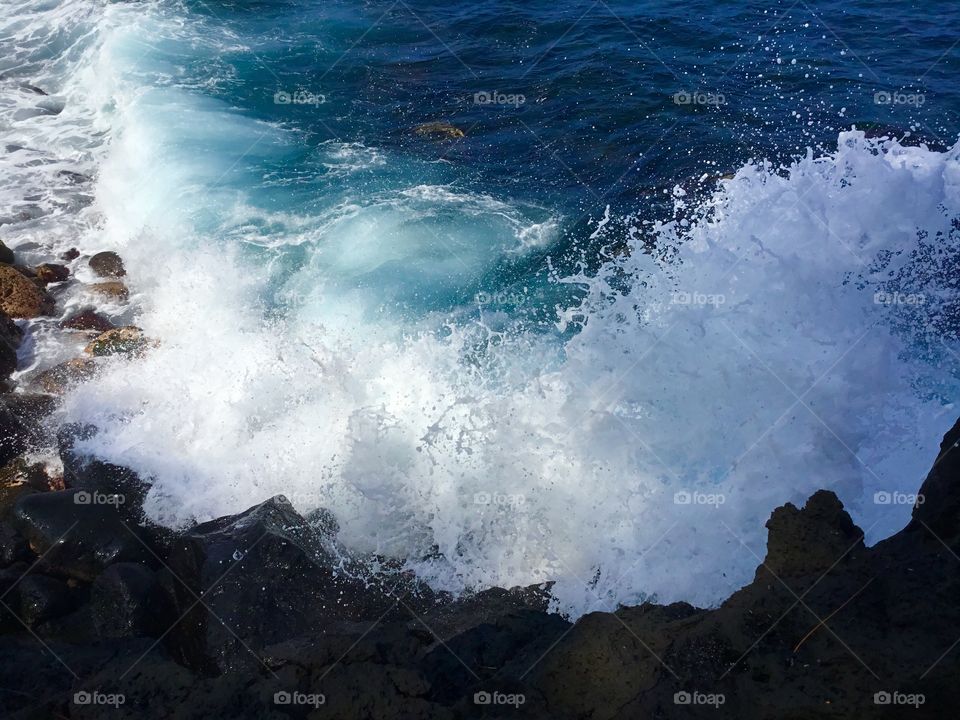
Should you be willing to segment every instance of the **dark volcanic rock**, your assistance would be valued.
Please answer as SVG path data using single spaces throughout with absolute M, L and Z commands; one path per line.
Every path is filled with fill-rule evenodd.
M 6 379 L 17 369 L 18 361 L 17 351 L 20 345 L 24 333 L 9 316 L 0 311 L 0 379 Z
M 160 551 L 171 569 L 157 572 L 138 564 L 113 563 L 94 580 L 89 602 L 68 615 L 37 622 L 37 632 L 76 676 L 76 680 L 0 606 L 0 706 L 0 716 L 31 710 L 77 718 L 327 718 L 397 720 L 412 718 L 540 718 L 554 720 L 615 720 L 693 718 L 768 720 L 950 718 L 960 704 L 960 655 L 955 642 L 960 620 L 960 562 L 957 557 L 960 463 L 951 451 L 960 437 L 960 423 L 945 439 L 941 455 L 920 491 L 924 497 L 907 529 L 870 548 L 833 493 L 816 492 L 801 509 L 787 504 L 770 517 L 767 555 L 754 580 L 714 609 L 651 603 L 584 615 L 573 624 L 546 611 L 547 587 L 493 589 L 456 600 L 443 596 L 415 597 L 411 583 L 392 593 L 362 579 L 362 571 L 336 547 L 336 521 L 326 512 L 303 519 L 279 496 L 243 513 L 199 525 Z M 23 607 L 22 579 L 35 576 L 24 561 L 0 571 L 0 593 L 11 608 Z M 126 700 L 115 709 L 69 703 L 74 691 L 122 692 Z M 184 619 L 167 635 L 168 647 L 137 635 L 161 635 L 180 614 Z M 155 596 L 158 581 L 175 606 L 165 609 Z M 19 499 L 18 507 L 62 493 L 41 493 Z M 884 700 L 896 694 L 916 698 L 913 705 Z M 83 595 L 83 585 L 71 590 L 74 602 Z M 96 642 L 82 633 L 98 626 Z
M 15 262 L 15 257 L 13 251 L 0 240 L 0 263 L 11 265 Z
M 858 554 L 863 548 L 863 533 L 854 523 L 835 494 L 829 491 L 821 490 L 811 496 L 802 510 L 789 503 L 776 509 L 767 523 L 769 534 L 767 555 L 762 566 L 758 570 L 758 580 L 766 573 L 785 578 L 824 572 L 841 559 Z
M 960 446 L 960 420 L 944 437 L 936 460 L 920 490 L 918 502 L 913 511 L 911 523 L 906 530 L 913 532 L 923 529 L 934 532 L 941 540 L 955 549 L 960 547 Z
M 118 512 L 126 518 L 134 522 L 139 521 L 142 503 L 148 488 L 136 473 L 128 468 L 103 461 L 83 451 L 81 443 L 93 437 L 98 430 L 92 425 L 69 424 L 62 427 L 57 436 L 60 457 L 63 464 L 64 482 L 68 488 L 107 495 L 115 495 L 121 497 L 123 502 L 117 505 Z
M 23 496 L 16 502 L 12 518 L 13 526 L 27 538 L 33 551 L 42 556 L 42 565 L 54 574 L 92 582 L 108 565 L 119 562 L 154 562 L 154 557 L 142 530 L 124 519 L 119 510 L 119 498 L 97 491 L 66 490 Z
M 6 463 L 32 446 L 45 440 L 46 434 L 43 423 L 45 418 L 53 409 L 52 398 L 41 394 L 25 393 L 10 393 L 0 398 L 0 463 Z
M 32 627 L 40 623 L 63 615 L 69 612 L 72 606 L 72 600 L 70 591 L 66 583 L 58 579 L 42 575 L 28 575 L 18 583 L 17 591 L 19 596 L 20 618 L 24 623 Z
M 26 450 L 34 435 L 34 430 L 29 425 L 25 424 L 21 415 L 16 412 L 16 408 L 7 402 L 7 398 L 1 398 L 0 403 L 0 465 L 5 465 Z
M 104 251 L 94 255 L 89 259 L 88 263 L 92 270 L 100 277 L 121 277 L 126 275 L 122 260 L 117 253 L 109 251 Z
M 7 522 L 0 522 L 0 567 L 5 568 L 16 562 L 24 561 L 29 559 L 31 555 L 28 544 L 25 538 L 21 535 Z
M 93 583 L 90 594 L 91 614 L 95 632 L 102 638 L 158 636 L 167 630 L 175 618 L 154 572 L 145 565 L 132 563 L 118 563 L 108 567 Z
M 376 619 L 393 609 L 397 601 L 381 588 L 335 569 L 342 563 L 330 553 L 332 538 L 324 538 L 300 516 L 280 495 L 235 516 L 224 517 L 198 526 L 174 543 L 168 563 L 176 581 L 172 585 L 178 608 L 187 613 L 172 636 L 171 650 L 190 667 L 205 673 L 218 673 L 251 663 L 249 651 L 342 620 Z M 202 593 L 203 603 L 195 603 Z

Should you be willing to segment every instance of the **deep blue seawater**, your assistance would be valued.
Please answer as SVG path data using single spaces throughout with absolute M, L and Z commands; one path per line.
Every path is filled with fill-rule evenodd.
M 236 38 L 237 47 L 221 49 L 215 57 L 178 58 L 191 81 L 217 80 L 207 93 L 249 117 L 280 123 L 296 131 L 301 144 L 298 155 L 283 157 L 282 167 L 236 167 L 238 182 L 249 183 L 245 171 L 267 173 L 279 191 L 263 193 L 260 202 L 305 208 L 353 193 L 375 193 L 408 184 L 416 173 L 426 182 L 497 195 L 562 218 L 559 242 L 514 262 L 494 265 L 455 285 L 458 293 L 429 296 L 427 306 L 456 304 L 482 290 L 516 285 L 543 271 L 547 251 L 564 267 L 597 254 L 586 238 L 608 204 L 617 219 L 641 211 L 658 218 L 670 204 L 663 192 L 709 173 L 711 179 L 734 171 L 751 158 L 783 163 L 812 149 L 819 153 L 835 147 L 838 132 L 855 126 L 875 133 L 910 134 L 943 149 L 960 133 L 960 59 L 953 49 L 960 7 L 912 2 L 694 2 L 682 4 L 641 2 L 480 2 L 466 4 L 412 0 L 408 2 L 186 2 L 189 12 Z M 361 175 L 347 184 L 318 165 L 317 150 L 326 141 L 355 142 L 382 149 L 403 160 Z M 412 131 L 421 123 L 445 121 L 462 130 L 465 137 L 446 141 L 419 137 Z M 500 101 L 477 103 L 481 93 L 500 93 Z M 284 97 L 311 104 L 282 104 Z

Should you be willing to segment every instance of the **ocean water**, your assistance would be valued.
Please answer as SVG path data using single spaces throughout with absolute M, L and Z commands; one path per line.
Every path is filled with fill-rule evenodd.
M 454 591 L 554 581 L 555 609 L 573 615 L 654 598 L 710 605 L 749 580 L 762 555 L 770 510 L 825 487 L 836 491 L 873 543 L 901 528 L 942 435 L 956 418 L 960 182 L 957 24 L 960 8 L 903 2 L 788 3 L 513 2 L 490 0 L 464 5 L 422 1 L 7 0 L 0 10 L 0 238 L 29 261 L 71 248 L 120 251 L 129 270 L 130 304 L 104 307 L 119 322 L 135 322 L 160 344 L 140 361 L 117 360 L 66 398 L 59 417 L 98 425 L 89 452 L 135 469 L 153 484 L 145 508 L 150 518 L 177 528 L 235 511 L 282 492 L 301 510 L 328 507 L 341 522 L 341 539 L 354 553 L 394 555 L 435 587 Z M 21 378 L 75 355 L 83 344 L 44 320 L 30 323 Z M 64 314 L 94 301 L 80 282 L 60 298 Z M 441 121 L 460 133 L 416 131 Z M 77 280 L 93 279 L 80 262 Z

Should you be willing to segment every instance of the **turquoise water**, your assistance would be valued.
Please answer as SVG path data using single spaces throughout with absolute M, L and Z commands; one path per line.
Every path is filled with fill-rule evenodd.
M 904 525 L 911 507 L 884 499 L 914 492 L 956 410 L 956 276 L 960 182 L 956 8 L 903 3 L 687 3 L 680 9 L 649 3 L 484 2 L 456 8 L 439 2 L 112 2 L 51 0 L 8 4 L 0 12 L 0 119 L 5 135 L 3 240 L 37 262 L 70 247 L 119 250 L 129 267 L 130 304 L 102 307 L 120 322 L 135 322 L 161 343 L 137 363 L 114 362 L 65 400 L 62 416 L 99 425 L 89 451 L 134 468 L 153 484 L 146 507 L 152 518 L 176 527 L 237 510 L 282 492 L 301 510 L 330 507 L 352 552 L 396 555 L 433 585 L 451 590 L 555 580 L 556 608 L 573 613 L 650 596 L 714 603 L 751 577 L 771 509 L 825 487 L 835 490 L 875 542 Z M 78 341 L 43 321 L 33 323 L 24 378 L 77 352 Z M 65 313 L 91 302 L 82 262 L 61 302 Z

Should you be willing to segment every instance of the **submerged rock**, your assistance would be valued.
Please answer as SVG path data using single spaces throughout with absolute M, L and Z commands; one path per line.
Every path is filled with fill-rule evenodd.
M 13 266 L 0 264 L 0 310 L 14 318 L 33 318 L 43 315 L 51 314 L 55 305 L 55 300 L 33 281 Z
M 94 356 L 105 356 L 119 354 L 130 354 L 134 355 L 142 353 L 149 346 L 149 341 L 144 335 L 141 329 L 135 326 L 127 326 L 109 330 L 101 334 L 87 345 L 84 351 Z
M 117 253 L 110 251 L 98 252 L 90 258 L 88 263 L 92 270 L 100 277 L 121 277 L 126 274 L 122 260 Z
M 125 285 L 119 281 L 109 281 L 107 282 L 97 283 L 89 286 L 91 291 L 107 298 L 119 301 L 126 301 L 129 297 L 129 291 Z
M 90 379 L 95 375 L 97 367 L 96 361 L 89 358 L 76 358 L 64 362 L 40 373 L 35 377 L 35 381 L 44 391 L 56 395 L 62 395 L 72 386 Z
M 440 139 L 457 139 L 462 138 L 466 135 L 462 130 L 445 121 L 435 121 L 422 124 L 416 127 L 414 131 L 418 136 Z

